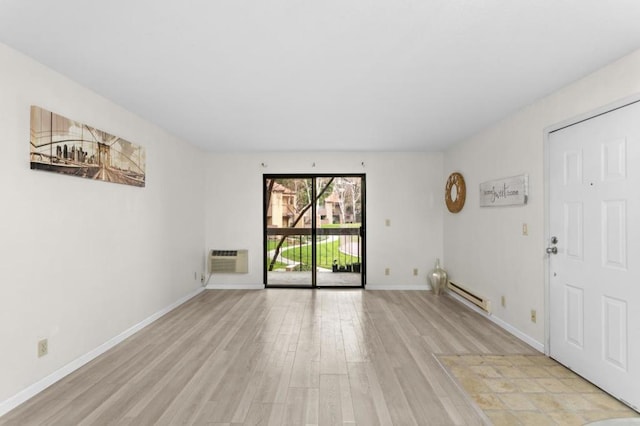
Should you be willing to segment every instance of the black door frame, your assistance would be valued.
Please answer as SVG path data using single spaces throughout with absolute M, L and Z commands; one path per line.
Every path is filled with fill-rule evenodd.
M 263 174 L 262 184 L 263 190 L 263 249 L 262 253 L 263 265 L 263 283 L 266 288 L 304 288 L 311 289 L 334 288 L 334 289 L 341 288 L 347 289 L 352 288 L 360 288 L 364 289 L 366 285 L 366 174 L 350 173 L 329 173 L 321 174 L 317 173 L 307 174 L 295 174 L 280 173 L 276 174 Z M 312 211 L 311 217 L 312 222 L 310 230 L 312 245 L 312 264 L 313 266 L 311 271 L 312 281 L 311 285 L 292 285 L 268 284 L 268 266 L 265 261 L 265 254 L 268 250 L 267 203 L 267 180 L 272 179 L 312 179 L 312 199 L 317 199 L 316 188 L 316 178 L 330 178 L 332 177 L 353 177 L 361 179 L 361 226 L 359 229 L 359 234 L 361 241 L 361 271 L 360 269 L 361 283 L 357 286 L 336 286 L 326 285 L 318 286 L 316 278 L 316 238 L 318 234 L 317 230 L 316 215 L 316 202 L 312 203 L 311 209 Z

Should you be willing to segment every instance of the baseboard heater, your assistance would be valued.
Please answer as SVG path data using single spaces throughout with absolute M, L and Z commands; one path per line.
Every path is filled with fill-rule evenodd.
M 489 300 L 483 297 L 479 296 L 475 294 L 471 291 L 449 280 L 448 285 L 449 289 L 467 300 L 480 308 L 488 313 L 492 312 L 491 311 L 491 304 Z

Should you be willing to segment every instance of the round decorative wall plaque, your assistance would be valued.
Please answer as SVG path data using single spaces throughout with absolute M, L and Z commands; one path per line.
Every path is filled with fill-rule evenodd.
M 451 174 L 447 180 L 445 191 L 445 199 L 448 210 L 453 213 L 457 213 L 463 209 L 466 197 L 466 187 L 464 179 L 461 174 L 456 172 Z

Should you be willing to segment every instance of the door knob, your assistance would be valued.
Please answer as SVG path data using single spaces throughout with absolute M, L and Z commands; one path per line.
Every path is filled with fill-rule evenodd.
M 558 243 L 558 239 L 556 236 L 552 236 L 550 239 L 551 246 L 546 248 L 546 253 L 550 255 L 551 254 L 557 254 L 558 250 L 556 246 L 554 246 Z

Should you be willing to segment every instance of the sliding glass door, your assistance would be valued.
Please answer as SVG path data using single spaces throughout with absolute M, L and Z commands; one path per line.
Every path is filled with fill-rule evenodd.
M 365 212 L 364 194 L 365 182 L 364 175 L 264 175 L 263 183 L 264 193 L 264 282 L 267 287 L 365 287 Z

